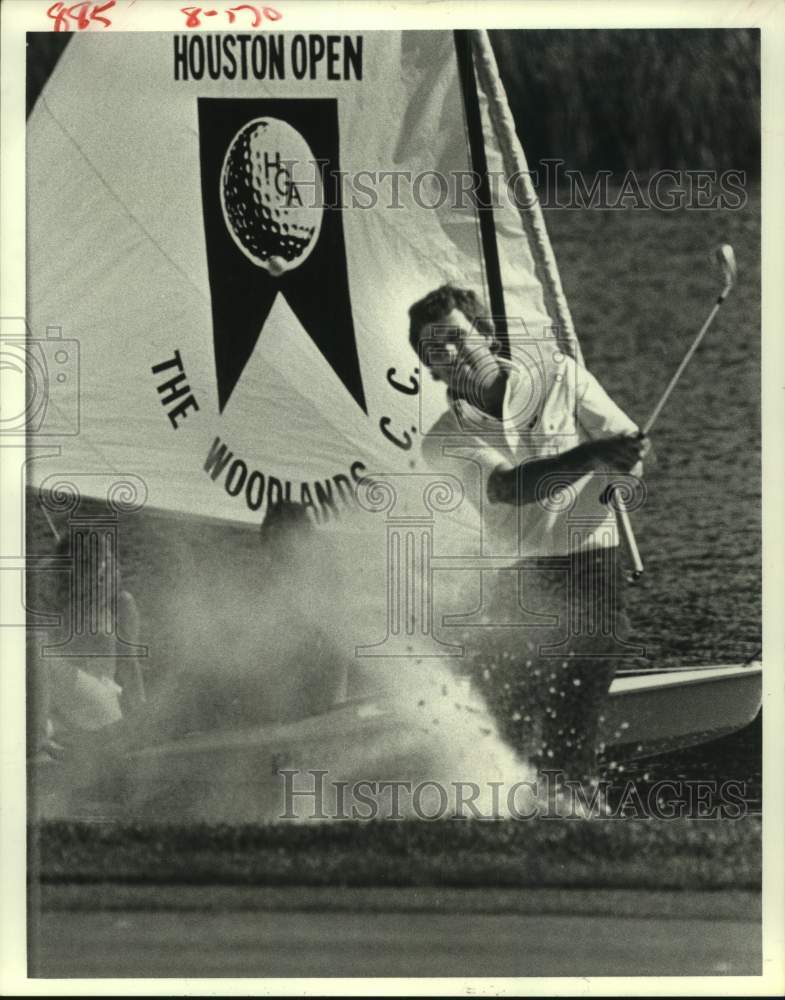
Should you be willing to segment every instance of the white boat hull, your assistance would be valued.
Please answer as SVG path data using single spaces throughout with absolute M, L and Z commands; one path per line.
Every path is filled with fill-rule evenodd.
M 709 741 L 743 728 L 755 718 L 761 706 L 762 667 L 759 663 L 649 673 L 615 678 L 600 737 L 608 748 L 624 747 L 626 757 L 647 756 Z

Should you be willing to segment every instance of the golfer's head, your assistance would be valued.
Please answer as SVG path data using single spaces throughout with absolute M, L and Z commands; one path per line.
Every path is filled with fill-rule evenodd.
M 472 398 L 486 381 L 494 380 L 499 374 L 498 348 L 493 323 L 478 297 L 471 290 L 445 285 L 428 294 L 410 308 L 410 344 L 436 380 L 444 382 L 453 398 Z

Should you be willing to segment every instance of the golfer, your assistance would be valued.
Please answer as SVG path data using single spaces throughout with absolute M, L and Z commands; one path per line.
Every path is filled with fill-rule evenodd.
M 511 360 L 502 359 L 492 321 L 473 291 L 445 284 L 415 303 L 410 310 L 410 342 L 435 379 L 446 384 L 449 408 L 424 437 L 423 452 L 431 467 L 444 469 L 443 446 L 448 440 L 480 467 L 482 482 L 483 547 L 487 554 L 507 556 L 518 580 L 518 604 L 533 621 L 519 629 L 473 629 L 472 672 L 508 742 L 542 765 L 562 770 L 565 777 L 589 784 L 595 780 L 598 724 L 618 659 L 604 656 L 608 637 L 590 623 L 611 620 L 614 635 L 623 635 L 629 627 L 623 612 L 615 514 L 600 500 L 609 479 L 596 473 L 639 473 L 649 444 L 591 374 L 558 349 L 553 339 L 511 344 Z M 493 574 L 500 601 L 505 570 Z

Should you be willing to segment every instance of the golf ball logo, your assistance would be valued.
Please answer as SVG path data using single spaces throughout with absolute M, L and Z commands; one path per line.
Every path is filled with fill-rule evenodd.
M 234 137 L 225 155 L 220 181 L 220 198 L 225 222 L 234 241 L 248 258 L 274 276 L 298 267 L 312 251 L 319 237 L 323 212 L 323 196 L 317 163 L 307 143 L 300 133 L 285 121 L 270 117 L 256 118 L 241 128 Z

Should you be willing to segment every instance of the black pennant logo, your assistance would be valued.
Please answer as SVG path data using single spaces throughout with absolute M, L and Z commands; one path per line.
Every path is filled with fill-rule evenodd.
M 198 99 L 203 210 L 212 308 L 219 409 L 223 411 L 253 352 L 277 294 L 282 294 L 302 325 L 362 410 L 367 413 L 352 317 L 339 191 L 324 190 L 324 178 L 340 177 L 337 100 L 333 99 Z

